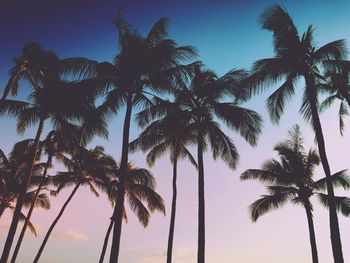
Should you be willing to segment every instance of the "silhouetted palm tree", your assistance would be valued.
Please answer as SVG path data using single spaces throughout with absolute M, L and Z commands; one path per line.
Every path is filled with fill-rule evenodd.
M 39 197 L 41 191 L 48 179 L 47 173 L 49 168 L 52 166 L 52 161 L 55 156 L 56 160 L 60 161 L 65 159 L 64 152 L 71 152 L 79 143 L 78 132 L 79 134 L 79 127 L 68 123 L 62 123 L 62 126 L 60 130 L 53 130 L 49 132 L 45 139 L 42 143 L 42 148 L 47 156 L 47 159 L 38 188 L 36 189 L 34 199 L 30 207 L 20 234 L 18 239 L 11 259 L 11 263 L 15 262 L 25 234 L 27 226 L 31 217 L 36 199 Z
M 300 37 L 298 33 L 297 29 L 287 11 L 278 5 L 274 5 L 265 10 L 260 18 L 261 27 L 273 32 L 275 57 L 260 60 L 255 62 L 253 67 L 252 78 L 256 85 L 258 91 L 272 83 L 279 83 L 282 79 L 284 82 L 280 87 L 270 95 L 267 101 L 267 106 L 271 118 L 274 122 L 278 122 L 283 111 L 285 103 L 295 92 L 295 83 L 299 78 L 303 78 L 305 82 L 305 87 L 303 97 L 303 101 L 300 111 L 306 120 L 311 120 L 318 144 L 318 148 L 322 164 L 327 179 L 327 189 L 330 199 L 330 227 L 333 255 L 335 263 L 343 263 L 343 256 L 338 221 L 334 199 L 334 193 L 331 181 L 331 172 L 326 153 L 322 128 L 318 112 L 317 84 L 320 79 L 320 69 L 321 63 L 335 59 L 343 59 L 346 53 L 345 40 L 338 40 L 327 44 L 317 49 L 314 44 L 313 37 L 313 27 L 310 25 L 305 33 Z
M 22 182 L 24 174 L 27 173 L 29 164 L 28 161 L 28 156 L 30 156 L 32 147 L 34 142 L 28 139 L 16 143 L 9 155 L 9 157 L 6 156 L 2 150 L 0 150 L 0 217 L 7 208 L 13 210 L 15 209 L 14 204 L 19 196 L 20 186 Z M 45 209 L 50 209 L 50 204 L 49 199 L 45 193 L 37 196 L 36 200 L 34 197 L 34 191 L 30 190 L 26 192 L 24 199 L 24 206 L 28 207 L 33 203 L 33 207 L 41 207 Z M 42 164 L 37 162 L 37 160 L 33 168 L 33 179 L 29 188 L 35 187 L 38 183 L 40 179 L 40 174 L 42 171 Z M 35 229 L 31 222 L 29 220 L 28 225 L 31 231 L 36 234 Z M 22 212 L 19 220 L 23 221 L 27 218 Z
M 147 227 L 149 220 L 151 212 L 159 211 L 165 213 L 165 209 L 163 200 L 161 196 L 155 192 L 156 182 L 151 172 L 146 169 L 136 167 L 129 163 L 128 168 L 125 185 L 125 195 L 129 205 L 131 209 L 136 215 L 140 223 L 145 227 Z M 108 243 L 109 236 L 113 226 L 114 222 L 111 217 L 111 221 L 106 234 L 99 262 L 102 263 L 104 259 L 105 254 Z M 119 183 L 118 179 L 114 178 L 111 183 L 112 187 L 109 192 L 109 198 L 117 203 L 118 202 L 117 195 L 117 190 Z M 125 208 L 125 204 L 122 204 L 124 211 L 124 219 L 127 220 L 127 217 Z M 116 172 L 116 176 L 120 175 Z
M 231 98 L 235 94 L 240 94 L 239 90 L 242 88 L 242 80 L 246 77 L 246 73 L 241 70 L 234 70 L 219 79 L 213 72 L 206 70 L 202 70 L 200 66 L 195 66 L 194 72 L 194 76 L 190 84 L 177 92 L 175 102 L 182 113 L 178 112 L 179 116 L 179 127 L 183 127 L 180 134 L 181 138 L 196 139 L 192 143 L 197 145 L 198 165 L 198 194 L 199 198 L 198 221 L 198 256 L 197 261 L 201 263 L 205 262 L 205 215 L 204 184 L 204 169 L 203 154 L 210 145 L 214 159 L 221 158 L 231 169 L 235 169 L 237 164 L 239 154 L 231 138 L 222 131 L 221 126 L 214 118 L 221 120 L 230 128 L 238 132 L 246 141 L 252 145 L 256 145 L 257 136 L 261 131 L 262 120 L 260 116 L 254 111 L 238 106 L 241 98 L 236 97 L 233 102 L 223 102 L 224 99 Z M 147 123 L 156 119 L 161 119 L 165 115 L 167 111 L 154 113 L 150 110 L 144 112 L 138 116 L 140 123 Z
M 262 169 L 250 169 L 244 172 L 241 176 L 241 180 L 246 180 L 250 179 L 262 181 L 265 184 L 269 194 L 262 197 L 250 205 L 250 209 L 251 217 L 254 222 L 261 216 L 273 209 L 279 208 L 288 202 L 295 204 L 301 204 L 305 209 L 308 222 L 310 242 L 312 254 L 313 263 L 318 263 L 318 257 L 312 211 L 313 207 L 309 197 L 317 194 L 319 197 L 328 199 L 328 196 L 316 191 L 325 190 L 325 178 L 315 181 L 313 179 L 315 167 L 319 165 L 320 159 L 316 151 L 311 148 L 307 153 L 304 148 L 299 126 L 295 125 L 289 132 L 289 139 L 276 145 L 273 149 L 278 152 L 279 160 L 273 159 L 268 160 L 263 164 Z M 350 188 L 350 178 L 345 174 L 345 170 L 332 175 L 332 182 L 334 186 L 342 186 L 346 189 Z M 350 207 L 343 202 L 336 204 L 340 206 L 344 209 L 346 216 L 350 211 Z
M 68 172 L 60 172 L 51 179 L 52 184 L 59 186 L 57 187 L 56 194 L 60 192 L 63 188 L 75 185 L 71 193 L 62 207 L 59 213 L 51 225 L 47 233 L 46 234 L 38 252 L 33 262 L 38 262 L 48 240 L 54 228 L 63 214 L 67 206 L 74 196 L 80 186 L 87 186 L 98 198 L 99 194 L 96 187 L 102 191 L 107 192 L 106 186 L 110 175 L 115 171 L 115 162 L 110 156 L 104 153 L 103 147 L 97 145 L 93 150 L 88 150 L 83 147 L 77 146 L 72 153 L 72 158 L 62 158 L 62 162 L 68 167 Z
M 22 50 L 21 58 L 14 59 L 15 66 L 10 70 L 10 77 L 8 82 L 3 92 L 2 99 L 6 99 L 10 91 L 13 96 L 17 95 L 20 80 L 27 80 L 33 87 L 42 85 L 41 81 L 45 78 L 57 78 L 59 72 L 57 71 L 60 61 L 56 54 L 50 51 L 44 49 L 39 43 L 30 42 L 25 44 Z
M 168 20 L 163 18 L 156 22 L 146 37 L 143 37 L 137 30 L 133 28 L 119 15 L 114 21 L 119 33 L 119 44 L 120 52 L 115 58 L 113 63 L 104 62 L 100 63 L 82 58 L 78 58 L 70 59 L 70 65 L 67 61 L 65 68 L 65 72 L 70 72 L 77 76 L 84 78 L 87 83 L 93 83 L 101 91 L 107 91 L 106 99 L 101 108 L 101 112 L 107 118 L 113 116 L 124 106 L 126 107 L 124 121 L 121 158 L 120 167 L 120 183 L 118 200 L 123 200 L 124 184 L 128 161 L 128 155 L 129 133 L 132 114 L 133 109 L 140 108 L 145 108 L 151 105 L 150 97 L 156 94 L 164 94 L 172 89 L 187 76 L 191 68 L 179 64 L 186 59 L 190 59 L 196 55 L 194 48 L 187 46 L 182 46 L 178 47 L 175 41 L 167 38 L 167 24 Z M 113 232 L 113 239 L 111 249 L 110 262 L 114 263 L 118 262 L 122 221 L 122 201 L 116 204 L 113 217 L 115 221 Z
M 150 109 L 145 110 L 148 111 L 161 112 L 166 111 L 167 115 L 162 120 L 158 120 L 148 125 L 145 130 L 141 133 L 137 139 L 130 143 L 130 150 L 135 151 L 139 149 L 143 151 L 149 151 L 147 158 L 147 162 L 149 166 L 153 166 L 156 160 L 161 157 L 167 152 L 170 151 L 170 159 L 173 165 L 172 194 L 172 198 L 170 222 L 167 251 L 167 263 L 172 263 L 172 254 L 176 212 L 177 190 L 177 164 L 179 159 L 188 158 L 195 167 L 198 168 L 197 164 L 190 151 L 186 148 L 185 144 L 189 142 L 189 138 L 181 138 L 181 117 L 179 109 L 176 108 L 177 104 L 166 101 L 159 99 L 155 99 L 154 106 Z M 195 136 L 190 140 L 195 142 Z M 140 124 L 144 126 L 145 122 Z M 176 120 L 180 118 L 180 122 Z
M 26 175 L 25 175 L 21 186 L 20 193 L 18 197 L 14 214 L 2 254 L 1 261 L 6 262 L 11 248 L 17 227 L 21 209 L 23 205 L 24 195 L 31 180 L 34 163 L 38 150 L 41 135 L 43 131 L 45 121 L 49 119 L 52 121 L 55 129 L 60 127 L 63 121 L 70 120 L 76 120 L 84 117 L 84 112 L 93 107 L 92 103 L 94 95 L 90 90 L 76 83 L 71 83 L 56 79 L 43 80 L 43 87 L 35 87 L 29 96 L 29 101 L 23 101 L 4 99 L 0 100 L 0 116 L 6 114 L 17 118 L 17 131 L 23 134 L 27 127 L 39 123 L 30 160 L 31 164 Z

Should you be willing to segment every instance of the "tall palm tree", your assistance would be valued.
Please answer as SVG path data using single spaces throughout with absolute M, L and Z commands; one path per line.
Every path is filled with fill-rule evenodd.
M 305 86 L 302 105 L 300 111 L 306 120 L 311 120 L 312 126 L 315 132 L 321 161 L 327 180 L 327 189 L 330 199 L 330 227 L 333 255 L 335 263 L 344 263 L 339 228 L 334 197 L 334 192 L 331 181 L 331 172 L 325 148 L 325 143 L 321 124 L 318 112 L 317 84 L 320 79 L 321 63 L 336 59 L 340 60 L 344 58 L 346 51 L 344 39 L 331 42 L 317 49 L 314 44 L 313 37 L 313 27 L 310 25 L 302 36 L 299 35 L 297 29 L 287 11 L 278 5 L 273 5 L 265 10 L 260 18 L 260 23 L 262 28 L 273 32 L 275 57 L 255 61 L 253 67 L 251 79 L 257 88 L 255 91 L 258 91 L 272 83 L 278 83 L 283 80 L 283 84 L 275 91 L 271 94 L 267 100 L 267 105 L 272 121 L 278 122 L 283 112 L 285 103 L 295 92 L 295 84 L 298 79 L 302 77 L 305 82 Z
M 23 179 L 23 175 L 27 172 L 29 163 L 28 162 L 33 144 L 33 140 L 27 139 L 15 144 L 8 157 L 5 154 L 1 149 L 0 152 L 0 218 L 5 210 L 8 208 L 12 210 L 16 207 L 12 206 L 16 201 L 19 195 L 20 187 Z M 35 207 L 40 207 L 46 209 L 50 209 L 50 201 L 45 193 L 38 196 L 34 202 L 34 192 L 30 190 L 26 192 L 24 199 L 24 206 L 28 208 L 33 202 Z M 42 163 L 39 163 L 37 159 L 33 169 L 33 179 L 29 188 L 35 187 L 38 183 L 40 179 L 39 175 L 42 171 Z M 35 229 L 31 223 L 29 223 L 30 230 L 35 233 Z M 23 221 L 26 217 L 22 212 L 19 219 Z
M 24 45 L 21 56 L 22 57 L 14 59 L 15 66 L 9 71 L 10 76 L 9 80 L 3 92 L 2 99 L 6 99 L 10 92 L 13 96 L 17 95 L 19 85 L 19 81 L 22 79 L 29 81 L 32 86 L 36 86 L 41 85 L 41 81 L 44 77 L 46 78 L 50 77 L 56 78 L 58 73 L 56 69 L 54 70 L 59 64 L 59 59 L 56 54 L 50 51 L 44 49 L 39 43 L 29 42 Z
M 160 195 L 155 192 L 156 184 L 154 177 L 151 172 L 146 169 L 136 167 L 129 163 L 128 168 L 126 179 L 125 188 L 125 195 L 131 209 L 136 215 L 140 223 L 145 227 L 148 225 L 151 212 L 159 211 L 165 213 L 164 201 Z M 112 178 L 113 180 L 111 183 L 112 186 L 109 191 L 109 198 L 115 202 L 115 205 L 118 201 L 117 196 L 117 192 L 119 181 L 117 178 Z M 103 263 L 104 258 L 106 250 L 108 244 L 109 236 L 113 226 L 114 222 L 112 218 L 106 234 L 99 262 Z M 124 209 L 123 216 L 126 221 L 127 217 L 125 208 L 125 204 L 122 204 Z M 116 176 L 120 175 L 116 172 Z
M 20 193 L 18 197 L 14 214 L 5 244 L 1 259 L 2 262 L 6 262 L 10 252 L 24 200 L 24 196 L 31 180 L 32 173 L 40 142 L 45 122 L 49 119 L 53 122 L 54 129 L 60 127 L 65 120 L 76 120 L 84 117 L 84 112 L 93 107 L 91 102 L 94 95 L 89 89 L 85 89 L 76 83 L 67 82 L 57 79 L 47 79 L 43 81 L 43 86 L 35 86 L 29 97 L 29 101 L 24 101 L 4 99 L 0 100 L 0 116 L 5 115 L 12 116 L 17 118 L 17 132 L 24 133 L 27 127 L 39 123 L 30 160 L 31 164 L 26 175 L 22 183 Z
M 73 189 L 57 216 L 54 220 L 45 236 L 37 254 L 33 262 L 38 262 L 48 240 L 54 228 L 63 214 L 70 201 L 71 201 L 78 189 L 82 186 L 88 186 L 91 191 L 98 197 L 99 195 L 97 188 L 103 191 L 107 191 L 106 187 L 110 174 L 114 172 L 115 168 L 115 162 L 110 156 L 104 153 L 103 147 L 97 145 L 93 150 L 88 150 L 83 147 L 79 146 L 71 153 L 73 158 L 62 158 L 63 163 L 67 166 L 68 170 L 67 172 L 60 172 L 55 176 L 51 180 L 53 184 L 58 186 L 56 193 L 58 193 L 64 188 L 74 185 Z
M 156 160 L 164 155 L 168 150 L 170 153 L 170 157 L 173 167 L 172 192 L 172 198 L 170 222 L 168 238 L 167 255 L 167 263 L 172 263 L 172 254 L 174 233 L 176 212 L 177 190 L 177 164 L 179 159 L 188 158 L 193 165 L 198 168 L 196 161 L 185 145 L 189 140 L 189 138 L 180 138 L 182 127 L 180 126 L 181 122 L 176 120 L 181 117 L 176 113 L 180 113 L 179 109 L 176 108 L 176 104 L 159 99 L 155 99 L 154 106 L 148 110 L 157 111 L 162 111 L 166 110 L 167 114 L 162 120 L 155 121 L 147 126 L 145 130 L 141 133 L 137 139 L 130 143 L 130 150 L 135 151 L 139 149 L 143 151 L 149 151 L 147 158 L 147 162 L 149 166 L 153 166 Z M 196 141 L 193 137 L 191 141 Z
M 52 165 L 53 158 L 59 161 L 65 160 L 64 152 L 71 152 L 73 148 L 77 145 L 79 140 L 78 135 L 79 130 L 76 126 L 69 123 L 62 123 L 63 127 L 60 128 L 60 130 L 53 130 L 49 132 L 45 139 L 42 143 L 42 147 L 44 151 L 47 156 L 47 158 L 40 182 L 35 192 L 34 199 L 30 207 L 20 234 L 18 239 L 11 259 L 11 263 L 15 262 L 20 248 L 30 219 L 33 211 L 36 200 L 40 195 L 40 193 L 45 185 L 45 182 L 48 181 L 48 170 Z
M 83 58 L 73 58 L 69 60 L 64 68 L 66 72 L 70 72 L 85 79 L 89 84 L 94 83 L 99 90 L 108 92 L 101 108 L 101 112 L 106 118 L 114 116 L 124 105 L 126 109 L 124 119 L 121 160 L 119 169 L 120 177 L 120 181 L 118 198 L 121 202 L 116 203 L 113 216 L 115 222 L 113 230 L 113 239 L 111 249 L 110 262 L 114 263 L 118 262 L 122 224 L 122 220 L 123 208 L 121 207 L 124 197 L 124 190 L 125 176 L 128 164 L 128 150 L 130 127 L 133 110 L 137 108 L 144 108 L 151 105 L 150 97 L 156 94 L 163 94 L 170 91 L 190 73 L 192 67 L 180 65 L 184 60 L 193 58 L 196 54 L 195 48 L 188 46 L 177 46 L 176 42 L 167 38 L 167 26 L 168 20 L 163 18 L 156 22 L 146 37 L 143 36 L 135 29 L 130 26 L 119 14 L 115 20 L 115 24 L 118 30 L 119 36 L 119 52 L 115 58 L 113 63 L 104 62 L 100 63 Z
M 246 72 L 239 70 L 234 70 L 219 79 L 212 71 L 204 70 L 199 66 L 195 66 L 194 75 L 189 85 L 178 91 L 176 95 L 175 102 L 178 106 L 180 110 L 179 127 L 183 127 L 179 136 L 181 138 L 196 139 L 192 143 L 197 145 L 198 179 L 198 194 L 199 198 L 198 217 L 198 252 L 197 261 L 201 263 L 205 262 L 205 216 L 204 181 L 204 168 L 203 155 L 209 145 L 210 145 L 214 159 L 221 158 L 231 169 L 235 169 L 237 164 L 239 155 L 235 146 L 231 138 L 222 131 L 221 126 L 214 118 L 218 118 L 230 128 L 238 132 L 251 145 L 256 145 L 257 137 L 261 131 L 262 121 L 261 117 L 256 112 L 239 106 L 241 98 L 232 96 L 242 89 L 242 81 L 246 76 Z M 142 112 L 138 117 L 140 123 L 146 123 L 158 119 L 162 119 L 166 112 L 153 112 L 151 110 Z M 224 102 L 225 99 L 231 98 L 234 97 L 234 102 Z
M 318 195 L 319 197 L 328 199 L 328 196 L 316 191 L 325 190 L 325 178 L 315 181 L 313 180 L 314 170 L 320 163 L 320 158 L 316 151 L 311 148 L 307 153 L 304 148 L 299 126 L 295 125 L 289 132 L 289 139 L 276 145 L 273 149 L 278 152 L 279 160 L 273 159 L 268 160 L 263 164 L 262 169 L 250 169 L 244 172 L 241 176 L 241 180 L 258 180 L 264 182 L 269 193 L 268 195 L 264 195 L 259 199 L 250 205 L 250 213 L 253 223 L 257 221 L 259 217 L 273 209 L 279 208 L 288 202 L 295 204 L 301 204 L 304 208 L 307 216 L 312 257 L 313 263 L 318 263 L 318 258 L 315 234 L 312 211 L 313 207 L 310 198 L 314 195 Z M 334 186 L 342 186 L 346 189 L 350 188 L 350 180 L 344 170 L 332 175 L 332 182 Z M 350 206 L 343 202 L 338 202 L 343 211 L 349 211 Z M 344 212 L 347 216 L 349 212 Z

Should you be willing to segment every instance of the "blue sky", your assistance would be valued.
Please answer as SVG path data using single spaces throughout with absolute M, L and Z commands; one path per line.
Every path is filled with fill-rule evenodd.
M 61 57 L 82 56 L 101 61 L 111 61 L 118 51 L 116 31 L 111 22 L 120 6 L 127 20 L 145 34 L 160 17 L 169 17 L 169 36 L 182 45 L 194 45 L 198 50 L 202 61 L 211 69 L 221 75 L 234 68 L 249 68 L 255 60 L 272 56 L 273 52 L 271 33 L 259 29 L 258 18 L 264 8 L 274 1 L 151 1 L 118 1 L 106 0 L 76 1 L 41 0 L 0 2 L 0 87 L 4 87 L 8 79 L 8 71 L 12 66 L 12 57 L 18 57 L 25 42 L 34 41 L 55 52 Z M 265 119 L 264 129 L 257 148 L 253 149 L 234 133 L 229 133 L 236 143 L 241 156 L 240 164 L 236 171 L 230 171 L 221 161 L 213 162 L 210 155 L 206 155 L 207 254 L 209 263 L 223 262 L 274 263 L 310 262 L 310 255 L 305 216 L 302 209 L 287 207 L 264 217 L 256 225 L 250 222 L 247 211 L 248 205 L 264 192 L 262 186 L 253 182 L 238 182 L 239 174 L 249 168 L 257 168 L 266 159 L 275 155 L 272 150 L 274 144 L 284 139 L 289 128 L 296 122 L 300 123 L 308 146 L 313 146 L 313 135 L 311 129 L 298 115 L 299 100 L 295 98 L 288 106 L 279 126 L 270 124 L 264 105 L 267 93 L 252 99 L 247 106 L 259 112 Z M 96 199 L 86 190 L 82 190 L 67 212 L 43 255 L 43 262 L 92 262 L 96 262 L 112 208 L 103 197 Z M 312 23 L 315 28 L 315 39 L 318 46 L 337 39 L 349 39 L 350 1 L 312 1 L 279 1 L 288 9 L 301 33 Z M 131 263 L 164 262 L 169 217 L 155 215 L 151 220 L 150 228 L 144 230 L 131 215 L 128 223 L 124 228 L 121 257 L 122 262 Z M 193 263 L 196 247 L 196 175 L 194 169 L 182 162 L 179 168 L 179 204 L 175 238 L 176 263 Z M 338 122 L 335 108 L 321 115 L 333 173 L 349 166 L 344 146 L 349 143 L 349 132 L 341 139 L 338 130 Z M 31 260 L 48 226 L 69 193 L 69 189 L 54 201 L 52 212 L 37 211 L 33 219 L 42 229 L 37 239 L 27 234 L 20 262 L 27 262 Z M 327 214 L 325 210 L 316 205 L 315 218 L 316 234 L 320 252 L 321 263 L 331 262 Z M 158 190 L 166 201 L 168 216 L 170 206 L 171 166 L 165 156 L 152 170 L 158 181 Z M 33 129 L 23 136 L 16 135 L 15 120 L 0 119 L 3 137 L 0 142 L 0 148 L 8 152 L 15 141 L 33 134 Z M 97 139 L 92 144 L 101 143 L 115 158 L 119 158 L 121 116 L 110 122 L 110 142 Z M 345 258 L 350 261 L 346 248 L 350 246 L 350 222 L 340 216 Z M 8 213 L 0 221 L 0 242 L 4 239 L 5 230 L 12 214 Z M 137 166 L 145 166 L 144 155 L 139 153 L 130 156 Z M 138 131 L 133 124 L 133 137 Z M 317 176 L 323 176 L 320 169 Z

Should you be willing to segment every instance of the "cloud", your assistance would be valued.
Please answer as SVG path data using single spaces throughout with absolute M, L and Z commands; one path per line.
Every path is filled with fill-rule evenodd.
M 77 241 L 82 241 L 80 242 L 88 241 L 89 239 L 89 237 L 83 233 L 81 233 L 75 230 L 70 229 L 66 229 L 68 230 L 65 230 L 60 233 L 55 234 L 54 237 L 60 239 L 72 240 Z
M 187 263 L 194 262 L 196 258 L 196 251 L 194 247 L 186 246 L 179 246 L 174 249 L 173 256 L 173 260 L 176 260 L 176 262 L 183 263 Z M 158 252 L 148 256 L 144 257 L 141 261 L 141 263 L 162 263 L 166 261 L 166 252 Z

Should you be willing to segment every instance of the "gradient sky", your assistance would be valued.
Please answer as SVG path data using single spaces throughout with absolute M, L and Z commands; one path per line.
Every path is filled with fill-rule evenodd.
M 272 33 L 259 29 L 258 18 L 264 8 L 270 5 L 272 1 L 191 1 L 162 1 L 144 0 L 114 1 L 110 0 L 94 1 L 64 1 L 52 0 L 8 1 L 0 2 L 0 87 L 4 87 L 8 79 L 8 71 L 12 66 L 12 58 L 19 56 L 24 43 L 28 41 L 40 42 L 46 49 L 54 50 L 60 57 L 83 56 L 100 61 L 111 61 L 118 51 L 116 31 L 111 22 L 119 7 L 123 8 L 126 19 L 143 33 L 147 33 L 151 26 L 161 17 L 170 18 L 169 35 L 181 45 L 194 45 L 198 50 L 202 61 L 220 76 L 233 68 L 249 68 L 255 60 L 272 56 Z M 264 108 L 266 93 L 252 99 L 246 106 L 259 112 L 265 118 L 264 129 L 257 148 L 252 148 L 235 133 L 228 131 L 238 147 L 241 157 L 237 170 L 231 171 L 220 161 L 214 162 L 209 154 L 205 155 L 206 191 L 206 254 L 208 263 L 234 262 L 247 263 L 280 263 L 311 262 L 306 215 L 302 207 L 288 206 L 264 216 L 255 225 L 250 221 L 247 206 L 265 192 L 258 182 L 239 182 L 239 175 L 248 168 L 258 168 L 265 159 L 275 156 L 272 150 L 273 145 L 285 138 L 288 130 L 295 123 L 300 123 L 307 146 L 312 147 L 314 138 L 310 127 L 297 115 L 301 100 L 296 96 L 289 105 L 279 125 L 272 125 Z M 56 228 L 42 256 L 42 262 L 51 263 L 76 262 L 97 262 L 112 210 L 104 195 L 97 199 L 86 189 L 80 189 Z M 281 1 L 292 16 L 300 32 L 304 31 L 309 23 L 316 27 L 315 38 L 318 46 L 337 39 L 349 39 L 350 1 Z M 183 161 L 179 166 L 178 203 L 174 245 L 174 263 L 195 263 L 197 234 L 197 179 L 195 170 Z M 123 228 L 120 263 L 152 263 L 165 262 L 169 218 L 158 214 L 153 215 L 149 226 L 146 230 L 138 223 L 133 215 L 129 212 L 129 222 Z M 332 172 L 348 168 L 348 156 L 345 151 L 350 139 L 348 120 L 344 138 L 340 136 L 338 129 L 337 108 L 335 107 L 321 115 Z M 49 225 L 57 214 L 63 202 L 72 189 L 68 189 L 52 201 L 52 209 L 48 212 L 38 209 L 34 212 L 32 220 L 40 232 L 37 238 L 28 232 L 25 238 L 18 262 L 31 262 Z M 328 223 L 328 212 L 316 204 L 314 216 L 320 263 L 332 262 Z M 151 169 L 158 181 L 157 190 L 165 199 L 167 215 L 170 215 L 171 189 L 171 165 L 165 156 Z M 96 139 L 91 145 L 100 144 L 117 159 L 120 155 L 121 129 L 122 121 L 120 116 L 110 122 L 110 141 Z M 15 121 L 4 118 L 0 120 L 2 133 L 0 148 L 8 152 L 16 141 L 34 135 L 31 128 L 23 137 L 16 134 Z M 350 220 L 339 215 L 345 261 L 350 263 Z M 0 220 L 0 245 L 4 241 L 12 214 L 8 211 Z M 130 156 L 130 160 L 140 167 L 145 166 L 144 154 L 137 153 Z M 137 136 L 138 129 L 132 125 L 132 139 Z M 323 177 L 322 170 L 317 169 L 317 178 Z

